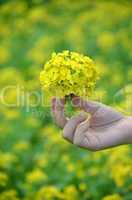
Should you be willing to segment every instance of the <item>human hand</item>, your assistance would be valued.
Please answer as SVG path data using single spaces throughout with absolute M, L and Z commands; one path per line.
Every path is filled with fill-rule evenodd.
M 84 112 L 77 116 L 75 116 L 70 119 L 66 118 L 64 114 L 65 99 L 58 99 L 54 98 L 52 101 L 52 112 L 55 120 L 59 127 L 63 128 L 63 137 L 70 142 L 80 147 L 95 151 L 116 146 L 123 144 L 127 144 L 132 142 L 132 118 L 124 116 L 124 115 L 110 107 L 98 102 L 90 101 L 85 101 L 79 97 L 74 97 L 72 100 L 73 106 L 74 106 L 83 110 L 88 113 L 90 113 L 90 117 L 88 119 L 88 116 Z

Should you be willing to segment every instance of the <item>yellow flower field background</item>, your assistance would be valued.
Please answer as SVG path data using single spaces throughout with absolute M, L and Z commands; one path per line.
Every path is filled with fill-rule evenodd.
M 101 78 L 98 82 L 93 98 L 107 104 L 111 105 L 127 115 L 132 115 L 132 50 L 131 46 L 132 42 L 132 2 L 127 0 L 113 0 L 109 1 L 87 0 L 31 0 L 27 1 L 21 0 L 1 0 L 0 3 L 0 200 L 132 200 L 132 153 L 131 145 L 123 146 L 99 152 L 92 152 L 78 148 L 66 142 L 61 136 L 61 130 L 56 127 L 53 122 L 50 111 L 50 107 L 47 103 L 39 82 L 39 75 L 45 62 L 46 62 L 54 51 L 59 52 L 65 50 L 75 51 L 90 56 L 96 63 L 101 74 Z M 68 110 L 68 114 L 71 115 L 72 110 Z

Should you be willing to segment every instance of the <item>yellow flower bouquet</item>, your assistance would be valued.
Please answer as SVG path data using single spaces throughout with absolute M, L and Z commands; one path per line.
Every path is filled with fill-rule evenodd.
M 62 97 L 73 95 L 84 97 L 89 96 L 91 96 L 93 90 L 95 86 L 97 80 L 99 76 L 97 70 L 97 69 L 92 59 L 88 57 L 81 54 L 75 52 L 71 52 L 67 50 L 57 54 L 53 52 L 51 59 L 44 65 L 44 69 L 43 70 L 40 74 L 40 82 L 44 91 L 49 93 L 51 96 Z

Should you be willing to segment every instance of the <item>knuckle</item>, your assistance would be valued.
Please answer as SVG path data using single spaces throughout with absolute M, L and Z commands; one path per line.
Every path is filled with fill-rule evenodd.
M 90 133 L 90 135 L 86 135 L 87 145 L 87 147 L 89 150 L 94 152 L 100 150 L 100 145 L 98 140 L 94 135 L 93 137 Z

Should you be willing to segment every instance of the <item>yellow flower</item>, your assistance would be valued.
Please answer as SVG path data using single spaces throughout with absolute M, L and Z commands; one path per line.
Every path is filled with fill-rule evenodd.
M 83 191 L 87 190 L 87 185 L 85 183 L 81 183 L 79 184 L 79 188 L 82 192 Z
M 64 194 L 65 198 L 63 199 L 68 200 L 70 200 L 77 199 L 78 195 L 77 189 L 76 189 L 74 185 L 68 185 L 64 190 Z
M 14 155 L 10 153 L 6 153 L 0 152 L 0 167 L 4 168 L 8 167 L 13 164 L 17 162 L 17 157 Z
M 115 97 L 115 105 L 118 110 L 126 115 L 132 115 L 132 84 L 129 84 L 127 85 L 118 92 Z
M 63 199 L 63 196 L 61 192 L 54 186 L 46 186 L 42 188 L 38 191 L 38 192 L 36 196 L 35 200 L 43 200 L 41 199 L 48 200 L 52 200 L 58 198 L 56 199 L 60 198 L 58 199 Z
M 7 48 L 5 47 L 0 47 L 0 64 L 3 64 L 4 63 L 9 59 L 10 55 Z
M 6 113 L 5 114 L 6 118 L 10 120 L 17 119 L 19 118 L 20 114 L 20 112 L 18 110 L 14 109 L 6 109 Z
M 48 161 L 44 155 L 40 155 L 37 159 L 36 157 L 36 165 L 39 167 L 46 167 L 48 165 Z
M 0 172 L 0 186 L 5 186 L 7 183 L 8 179 L 8 175 L 5 173 L 4 172 Z
M 122 200 L 121 196 L 118 194 L 111 194 L 113 195 L 108 195 L 103 198 L 102 200 Z
M 132 168 L 130 165 L 127 165 L 120 163 L 118 165 L 117 163 L 114 167 L 113 165 L 112 172 L 112 176 L 115 181 L 117 185 L 118 186 L 120 187 L 124 185 L 124 183 L 131 172 Z
M 99 36 L 98 41 L 97 40 L 99 46 L 100 46 L 102 50 L 109 50 L 109 48 L 112 48 L 115 44 L 115 35 L 109 32 L 104 32 L 106 33 L 103 33 Z
M 70 160 L 70 157 L 67 155 L 62 155 L 62 158 L 63 162 L 67 164 Z
M 6 90 L 9 91 L 13 89 L 11 88 L 15 88 L 16 91 L 16 85 L 22 86 L 24 83 L 22 75 L 19 70 L 17 70 L 13 67 L 6 67 L 1 69 L 0 68 L 0 72 L 2 76 L 1 75 L 0 82 L 0 88 L 3 88 L 5 86 L 11 86 L 10 90 Z M 8 83 L 7 81 L 8 79 Z
M 127 75 L 128 81 L 131 81 L 132 73 L 132 68 L 131 68 L 127 70 Z
M 19 200 L 17 197 L 17 192 L 14 190 L 6 190 L 8 191 L 1 192 L 0 196 L 0 200 Z
M 26 177 L 27 181 L 27 182 L 32 184 L 33 183 L 37 183 L 43 181 L 47 179 L 47 176 L 42 170 L 38 169 L 34 169 L 34 170 L 28 173 Z
M 74 165 L 71 163 L 67 163 L 67 171 L 69 172 L 73 172 L 75 169 L 75 165 Z
M 32 9 L 30 9 L 29 16 L 28 17 L 31 21 L 35 23 L 36 22 L 42 20 L 43 20 L 44 12 L 43 8 L 41 5 L 40 7 L 36 7 Z
M 131 164 L 130 165 L 131 161 L 129 154 L 129 150 L 130 150 L 129 146 L 121 146 L 123 147 L 118 147 L 112 150 L 109 150 L 110 155 L 109 158 L 108 162 L 108 166 L 110 173 L 110 175 L 113 179 L 118 187 L 122 187 L 125 183 L 127 181 L 128 177 L 131 178 L 132 165 Z
M 81 169 L 76 170 L 76 176 L 81 179 L 85 179 L 84 178 L 86 175 L 84 170 L 80 168 Z
M 45 64 L 44 69 L 40 74 L 40 82 L 45 92 L 50 92 L 51 96 L 56 96 L 63 97 L 67 95 L 73 94 L 81 96 L 90 96 L 95 86 L 96 81 L 98 78 L 98 73 L 95 65 L 92 60 L 88 57 L 78 53 L 66 51 L 61 52 L 63 53 L 57 53 L 59 54 L 54 53 L 52 54 L 52 58 Z
M 13 148 L 15 151 L 24 151 L 29 149 L 30 145 L 28 142 L 24 141 L 19 141 L 21 142 L 16 143 Z
M 28 118 L 25 122 L 26 125 L 34 128 L 38 127 L 40 122 L 39 121 L 38 119 L 33 116 L 32 116 L 28 117 Z

